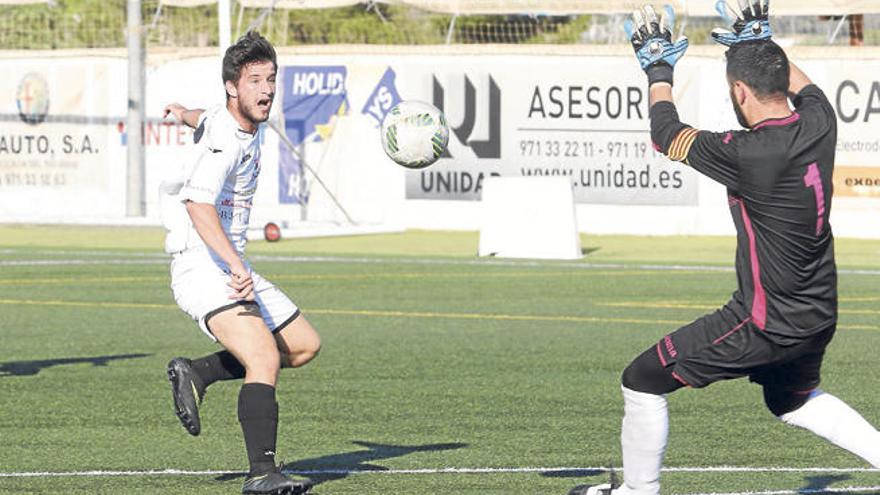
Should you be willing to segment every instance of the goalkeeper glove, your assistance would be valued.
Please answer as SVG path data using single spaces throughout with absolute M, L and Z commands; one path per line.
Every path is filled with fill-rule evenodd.
M 673 83 L 673 69 L 675 64 L 684 54 L 688 47 L 688 41 L 685 36 L 673 43 L 671 30 L 674 23 L 675 14 L 671 6 L 665 5 L 663 15 L 659 20 L 653 8 L 649 5 L 645 5 L 641 9 L 634 11 L 632 20 L 627 19 L 624 24 L 624 28 L 637 56 L 639 63 L 648 76 L 649 85 L 658 82 Z
M 712 30 L 711 35 L 716 42 L 729 47 L 743 42 L 764 40 L 771 39 L 772 33 L 769 22 L 769 0 L 737 0 L 741 14 L 737 14 L 735 9 L 730 6 L 726 0 L 718 0 L 715 6 L 716 10 L 727 23 L 731 25 L 732 30 L 716 28 Z

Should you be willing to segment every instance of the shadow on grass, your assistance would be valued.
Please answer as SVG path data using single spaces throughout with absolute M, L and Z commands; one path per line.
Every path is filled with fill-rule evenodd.
M 834 483 L 851 479 L 851 475 L 833 475 L 829 476 L 814 476 L 806 477 L 807 486 L 797 490 L 797 493 L 802 494 L 816 495 L 826 493 L 831 494 L 831 491 L 825 492 L 824 490 L 829 489 L 830 485 Z M 602 470 L 594 469 L 590 470 L 586 469 L 575 469 L 569 470 L 550 471 L 542 473 L 542 476 L 548 477 L 567 478 L 576 478 L 597 476 L 608 472 L 607 470 Z
M 805 477 L 806 484 L 808 485 L 796 491 L 799 493 L 815 495 L 821 493 L 826 493 L 822 490 L 829 488 L 830 484 L 851 479 L 850 475 L 843 474 L 844 475 L 815 476 Z M 828 493 L 833 493 L 829 491 Z
M 303 474 L 318 484 L 345 478 L 358 472 L 371 471 L 388 471 L 387 467 L 370 464 L 369 462 L 405 456 L 417 452 L 428 452 L 459 449 L 468 446 L 464 443 L 447 443 L 418 445 L 412 446 L 383 444 L 361 441 L 353 441 L 352 443 L 368 449 L 360 450 L 306 459 L 283 465 L 283 471 L 290 473 Z M 216 481 L 226 481 L 244 477 L 244 474 L 231 473 L 216 477 Z
M 110 361 L 147 357 L 151 354 L 141 354 L 129 354 L 73 358 L 62 358 L 42 360 L 18 361 L 0 363 L 0 377 L 15 376 L 29 376 L 36 375 L 43 369 L 55 366 L 86 363 L 90 363 L 94 366 L 107 366 Z
M 560 470 L 546 471 L 541 473 L 541 476 L 552 478 L 573 478 L 592 477 L 607 473 L 607 470 L 599 469 L 571 469 L 569 470 Z

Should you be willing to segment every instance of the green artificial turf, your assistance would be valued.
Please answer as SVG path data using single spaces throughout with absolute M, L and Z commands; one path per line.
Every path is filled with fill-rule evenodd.
M 668 332 L 724 303 L 736 286 L 732 271 L 704 269 L 731 265 L 733 238 L 583 237 L 587 255 L 582 262 L 503 262 L 476 259 L 476 233 L 415 231 L 403 234 L 251 243 L 248 250 L 256 269 L 290 294 L 321 334 L 324 347 L 317 360 L 302 369 L 283 371 L 278 393 L 281 415 L 278 454 L 288 470 L 311 473 L 318 494 L 563 494 L 576 484 L 607 479 L 606 472 L 583 470 L 620 464 L 619 432 L 622 409 L 618 377 L 629 361 Z M 237 383 L 212 385 L 202 410 L 203 434 L 195 438 L 187 435 L 173 414 L 164 365 L 175 355 L 196 357 L 218 350 L 174 303 L 159 229 L 0 226 L 0 493 L 112 493 L 203 494 L 238 493 L 246 460 L 236 415 Z M 866 468 L 867 464 L 803 431 L 784 426 L 764 409 L 759 388 L 742 379 L 699 390 L 683 390 L 670 397 L 671 436 L 665 464 L 671 468 L 751 467 Z M 875 392 L 880 336 L 880 241 L 838 240 L 841 305 L 839 331 L 826 356 L 823 387 L 851 404 L 874 424 L 880 424 L 880 399 Z M 729 493 L 880 486 L 879 472 L 744 472 L 695 470 L 664 473 L 664 494 Z M 667 270 L 654 265 L 694 265 L 691 269 Z M 452 468 L 492 471 L 458 473 L 437 471 Z

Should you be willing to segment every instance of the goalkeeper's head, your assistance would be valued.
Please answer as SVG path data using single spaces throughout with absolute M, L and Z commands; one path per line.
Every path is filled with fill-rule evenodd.
M 739 43 L 730 47 L 726 52 L 727 66 L 726 72 L 730 90 L 730 95 L 738 121 L 743 127 L 748 128 L 755 124 L 754 116 L 762 113 L 756 110 L 761 107 L 786 101 L 789 86 L 790 70 L 789 62 L 785 53 L 776 43 L 770 40 L 762 40 Z

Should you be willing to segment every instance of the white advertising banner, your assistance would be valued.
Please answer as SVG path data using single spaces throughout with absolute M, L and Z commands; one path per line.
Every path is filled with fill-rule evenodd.
M 696 206 L 698 198 L 698 176 L 693 170 L 671 163 L 653 149 L 650 138 L 648 115 L 648 95 L 643 73 L 633 61 L 619 57 L 549 57 L 535 57 L 527 64 L 521 64 L 522 57 L 473 58 L 434 62 L 428 70 L 418 66 L 392 65 L 399 75 L 411 78 L 418 72 L 424 88 L 417 95 L 445 111 L 451 127 L 449 151 L 437 164 L 426 170 L 407 173 L 407 199 L 479 200 L 482 182 L 486 176 L 518 177 L 541 176 L 563 176 L 571 179 L 577 204 Z M 690 73 L 678 74 L 683 87 Z
M 843 63 L 839 61 L 829 61 L 822 65 L 821 75 L 826 93 L 836 110 L 838 117 L 838 140 L 834 183 L 836 196 L 848 198 L 871 198 L 880 200 L 880 70 L 880 61 L 873 60 L 856 63 Z
M 0 84 L 0 118 L 3 122 L 0 138 L 0 217 L 5 219 L 40 220 L 62 217 L 100 218 L 119 208 L 123 200 L 124 188 L 117 187 L 125 173 L 124 149 L 118 145 L 110 115 L 121 114 L 125 107 L 125 93 L 117 87 L 126 66 L 119 59 L 83 58 L 78 59 L 32 60 L 0 60 L 0 70 L 4 75 Z
M 835 233 L 840 236 L 880 238 L 880 131 L 880 60 L 859 60 L 855 61 L 835 59 L 810 62 L 807 66 L 810 73 L 815 73 L 815 79 L 823 89 L 834 107 L 838 118 L 836 159 L 834 177 L 834 202 L 831 220 Z
M 671 163 L 655 152 L 650 141 L 646 79 L 631 56 L 511 54 L 349 54 L 282 55 L 279 59 L 279 82 L 272 120 L 305 155 L 305 162 L 291 154 L 274 132 L 267 132 L 263 148 L 263 168 L 252 217 L 256 226 L 265 221 L 345 220 L 331 197 L 316 182 L 307 168 L 315 169 L 354 221 L 400 225 L 416 228 L 478 229 L 481 190 L 486 177 L 566 177 L 572 184 L 581 232 L 643 234 L 732 234 L 723 188 L 683 165 Z M 126 158 L 126 60 L 109 57 L 35 57 L 0 60 L 6 76 L 0 84 L 0 221 L 37 222 L 125 222 Z M 810 59 L 802 64 L 828 96 L 838 115 L 837 171 L 832 222 L 838 235 L 880 238 L 880 143 L 877 132 L 880 115 L 880 61 L 849 59 Z M 190 107 L 205 107 L 225 101 L 216 56 L 165 60 L 148 66 L 145 123 L 147 223 L 158 223 L 157 186 L 187 161 L 192 130 L 162 117 L 162 106 L 176 100 Z M 392 163 L 382 152 L 378 132 L 379 123 L 394 104 L 405 99 L 425 100 L 445 110 L 452 130 L 447 154 L 429 169 L 408 172 Z M 675 94 L 681 118 L 696 127 L 718 131 L 737 127 L 727 94 L 722 58 L 688 55 L 676 70 Z

